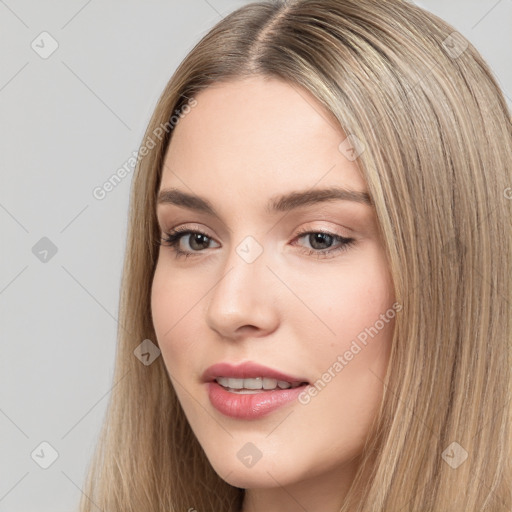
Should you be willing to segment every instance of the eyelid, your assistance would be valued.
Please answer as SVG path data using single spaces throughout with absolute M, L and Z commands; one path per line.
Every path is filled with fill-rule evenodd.
M 198 212 L 191 214 L 185 210 L 179 208 L 177 213 L 174 212 L 174 206 L 170 205 L 170 210 L 163 206 L 159 209 L 157 207 L 157 213 L 156 218 L 159 229 L 163 232 L 178 228 L 184 225 L 188 226 L 191 225 L 191 229 L 199 229 L 212 231 L 212 227 L 218 233 L 222 236 L 232 234 L 232 229 L 226 225 L 223 221 L 215 217 L 211 217 L 204 213 Z M 192 220 L 192 217 L 197 220 Z M 205 226 L 212 226 L 211 228 Z
M 162 233 L 166 233 L 177 230 L 182 231 L 199 231 L 204 232 L 204 234 L 213 239 L 217 238 L 207 233 L 207 232 L 211 231 L 209 228 L 205 227 L 201 224 L 193 222 L 184 222 L 173 225 L 173 222 L 165 223 L 166 222 L 160 223 L 159 221 L 158 227 Z

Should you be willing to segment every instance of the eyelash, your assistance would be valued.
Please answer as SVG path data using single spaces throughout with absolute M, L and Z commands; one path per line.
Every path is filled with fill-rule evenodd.
M 176 258 L 195 256 L 204 251 L 184 251 L 179 248 L 179 243 L 184 236 L 189 235 L 200 234 L 209 239 L 212 240 L 207 234 L 199 230 L 193 230 L 186 228 L 176 228 L 165 234 L 165 237 L 162 237 L 160 244 L 170 247 L 175 253 Z M 319 250 L 311 249 L 307 249 L 307 254 L 319 258 L 330 258 L 332 254 L 347 250 L 355 243 L 355 239 L 343 237 L 327 231 L 319 230 L 314 231 L 308 230 L 303 230 L 296 234 L 295 239 L 311 234 L 321 234 L 328 235 L 341 244 L 341 246 L 335 249 Z

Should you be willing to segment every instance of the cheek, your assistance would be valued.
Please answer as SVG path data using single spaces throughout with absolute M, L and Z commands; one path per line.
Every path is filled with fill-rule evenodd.
M 364 333 L 377 323 L 378 331 L 384 331 L 388 330 L 389 321 L 382 323 L 381 316 L 389 312 L 389 316 L 395 316 L 392 307 L 394 300 L 393 287 L 391 277 L 381 251 L 376 248 L 372 250 L 367 250 L 345 267 L 341 268 L 333 268 L 332 272 L 325 275 L 323 281 L 325 285 L 317 282 L 315 288 L 310 287 L 312 283 L 308 282 L 303 291 L 316 314 L 317 318 L 328 327 L 331 335 L 327 335 L 324 339 L 328 340 L 327 345 L 334 349 L 341 350 L 355 338 L 360 335 L 364 339 Z M 328 334 L 328 330 L 317 323 L 317 327 L 321 327 L 324 332 Z
M 370 405 L 381 390 L 381 382 L 387 369 L 397 311 L 393 305 L 395 301 L 392 280 L 382 252 L 377 250 L 370 252 L 358 268 L 346 277 L 344 290 L 337 302 L 338 312 L 332 311 L 331 320 L 336 331 L 336 340 L 329 346 L 331 359 L 329 367 L 336 361 L 342 366 L 336 366 L 341 377 L 337 384 L 352 392 L 348 394 L 357 402 L 367 397 L 365 402 Z
M 315 351 L 305 348 L 304 357 L 308 357 L 317 386 L 319 396 L 310 399 L 316 403 L 311 407 L 318 415 L 329 414 L 333 422 L 341 421 L 336 410 L 329 410 L 331 403 L 338 403 L 341 410 L 354 415 L 354 420 L 362 425 L 369 421 L 379 401 L 390 355 L 396 312 L 393 307 L 394 301 L 393 283 L 381 251 L 367 252 L 357 263 L 342 271 L 336 270 L 328 280 L 329 286 L 324 288 L 324 292 L 315 294 L 313 303 L 323 323 L 329 327 L 330 332 L 318 322 L 310 327 L 308 340 L 314 339 L 313 331 L 328 333 L 321 342 L 315 344 Z M 303 403 L 309 403 L 310 398 L 306 396 Z
M 204 294 L 201 288 L 190 282 L 190 278 L 187 278 L 187 282 L 182 282 L 176 274 L 170 276 L 163 266 L 157 265 L 151 291 L 151 307 L 153 323 L 165 364 L 170 372 L 174 374 L 180 368 L 187 367 L 186 363 L 198 348 L 201 340 L 200 329 L 201 322 L 199 316 L 201 310 L 200 301 Z

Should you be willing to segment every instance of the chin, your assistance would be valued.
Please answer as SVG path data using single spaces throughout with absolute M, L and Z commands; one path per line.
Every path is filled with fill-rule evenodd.
M 247 489 L 266 488 L 272 488 L 288 484 L 289 482 L 280 477 L 280 474 L 271 470 L 267 472 L 267 468 L 262 465 L 261 467 L 245 468 L 231 468 L 226 472 L 224 466 L 218 469 L 214 467 L 215 470 L 220 477 L 229 484 L 235 487 Z
M 270 454 L 266 457 L 263 455 L 257 460 L 256 448 L 247 443 L 240 451 L 237 447 L 232 456 L 226 456 L 225 452 L 221 454 L 216 454 L 212 458 L 208 457 L 213 468 L 218 475 L 230 485 L 240 488 L 272 488 L 290 484 L 300 480 L 305 477 L 306 471 L 301 471 L 297 464 L 297 458 L 294 458 L 293 464 L 287 464 L 287 461 Z M 249 460 L 252 452 L 253 460 Z M 246 454 L 250 456 L 245 460 Z

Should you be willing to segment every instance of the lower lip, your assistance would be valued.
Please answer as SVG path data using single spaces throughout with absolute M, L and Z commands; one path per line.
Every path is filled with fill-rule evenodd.
M 224 415 L 234 418 L 247 420 L 260 418 L 289 403 L 295 400 L 301 392 L 305 389 L 306 385 L 302 385 L 295 388 L 270 390 L 259 393 L 243 394 L 229 392 L 215 381 L 208 383 L 208 392 L 210 401 L 215 408 Z

